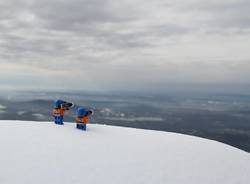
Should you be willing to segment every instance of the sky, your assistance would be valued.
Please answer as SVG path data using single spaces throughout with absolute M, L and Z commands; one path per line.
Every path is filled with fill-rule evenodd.
M 70 90 L 93 90 L 97 91 L 120 90 L 158 90 L 177 89 L 181 90 L 196 89 L 210 90 L 217 89 L 249 93 L 250 91 L 250 9 L 250 0 L 163 0 L 146 1 L 141 0 L 37 0 L 0 0 L 0 89 Z

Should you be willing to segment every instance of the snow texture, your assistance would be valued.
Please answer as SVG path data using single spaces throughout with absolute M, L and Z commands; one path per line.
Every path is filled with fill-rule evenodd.
M 63 126 L 59 126 L 49 122 L 0 121 L 0 184 L 80 184 L 84 183 L 89 184 L 193 184 L 246 184 L 250 182 L 250 154 L 240 150 L 224 144 L 200 138 L 173 133 L 100 125 L 88 125 L 88 131 L 85 132 L 75 129 L 75 124 L 67 123 Z

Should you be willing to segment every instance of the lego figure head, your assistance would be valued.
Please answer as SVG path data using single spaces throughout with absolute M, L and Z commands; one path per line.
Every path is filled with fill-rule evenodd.
M 83 107 L 79 107 L 77 111 L 77 115 L 78 117 L 82 117 L 86 115 L 87 112 L 85 108 Z
M 65 101 L 60 100 L 56 100 L 54 103 L 54 108 L 61 108 L 61 107 L 64 102 Z

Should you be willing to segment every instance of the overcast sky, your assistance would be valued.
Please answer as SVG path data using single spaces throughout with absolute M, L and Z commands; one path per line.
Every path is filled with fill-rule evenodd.
M 138 0 L 7 0 L 0 0 L 0 88 L 36 89 L 61 89 L 114 90 L 133 90 L 154 88 L 156 91 L 173 87 L 191 88 L 197 85 L 208 86 L 225 85 L 234 88 L 241 86 L 245 88 L 249 87 L 250 67 L 250 0 L 156 0 L 152 1 Z

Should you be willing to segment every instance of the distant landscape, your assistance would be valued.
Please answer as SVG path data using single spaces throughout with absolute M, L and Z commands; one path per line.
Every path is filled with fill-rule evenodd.
M 174 132 L 197 136 L 219 141 L 233 146 L 246 151 L 250 153 L 250 96 L 246 95 L 233 95 L 221 94 L 217 95 L 205 94 L 149 94 L 143 94 L 117 93 L 97 93 L 63 92 L 59 93 L 53 92 L 2 92 L 0 95 L 0 119 L 5 120 L 19 120 L 52 121 L 51 111 L 53 107 L 53 100 L 58 98 L 74 102 L 75 106 L 71 111 L 66 114 L 65 121 L 74 122 L 76 108 L 80 105 L 93 108 L 95 112 L 94 116 L 90 122 L 94 123 L 148 129 Z

